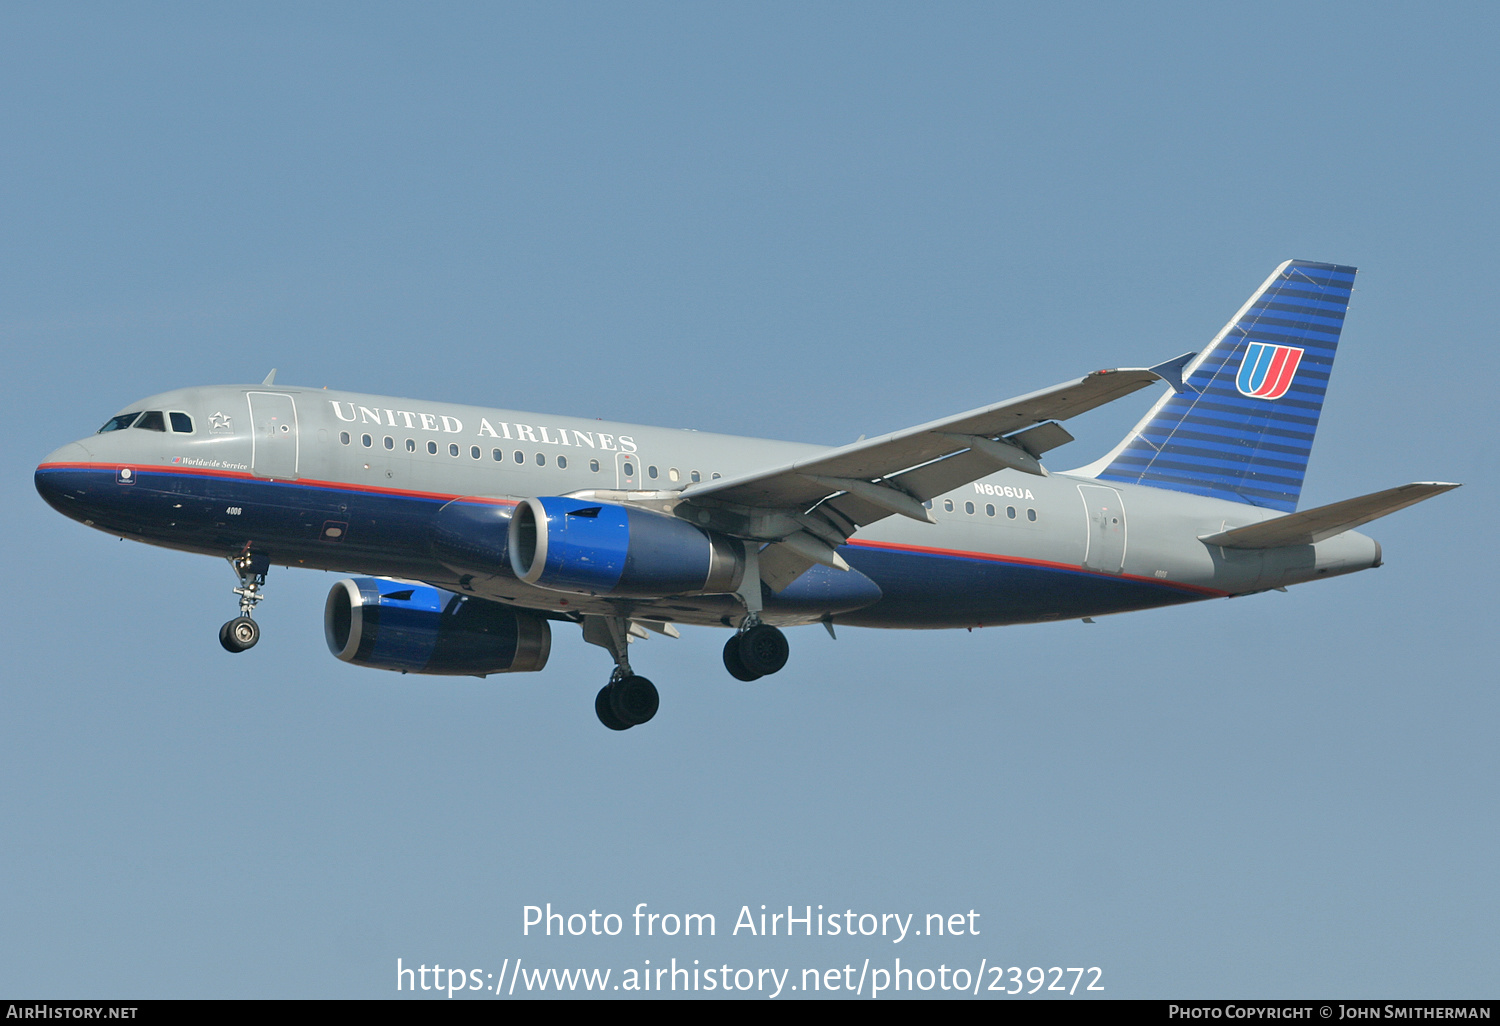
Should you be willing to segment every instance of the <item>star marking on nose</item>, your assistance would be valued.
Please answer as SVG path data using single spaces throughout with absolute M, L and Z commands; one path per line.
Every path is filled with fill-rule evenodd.
M 216 412 L 210 416 L 211 431 L 231 430 L 231 417 L 221 412 Z

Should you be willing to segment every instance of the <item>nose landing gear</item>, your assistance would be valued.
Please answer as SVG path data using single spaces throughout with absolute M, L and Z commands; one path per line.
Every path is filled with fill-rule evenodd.
M 219 640 L 222 647 L 232 653 L 242 652 L 254 646 L 260 638 L 260 628 L 252 618 L 254 606 L 265 597 L 262 593 L 269 567 L 269 556 L 246 553 L 227 559 L 240 584 L 232 592 L 240 597 L 240 615 L 224 624 L 219 630 Z

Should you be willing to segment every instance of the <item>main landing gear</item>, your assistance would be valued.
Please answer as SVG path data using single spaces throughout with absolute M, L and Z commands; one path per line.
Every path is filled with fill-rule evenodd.
M 725 645 L 723 655 L 724 664 L 729 673 L 738 680 L 749 682 L 777 672 L 785 666 L 789 655 L 789 645 L 783 633 L 776 627 L 758 622 L 758 618 L 747 617 L 746 623 Z
M 744 603 L 746 612 L 737 631 L 724 646 L 723 661 L 729 673 L 738 680 L 749 682 L 780 671 L 788 660 L 789 646 L 784 634 L 777 628 L 761 621 L 763 587 L 760 573 L 758 548 L 753 545 L 746 547 L 747 570 L 738 595 Z
M 232 590 L 240 597 L 240 615 L 224 624 L 219 630 L 219 641 L 224 649 L 232 653 L 242 652 L 254 646 L 259 641 L 260 633 L 259 625 L 252 619 L 254 606 L 264 598 L 263 591 L 269 566 L 269 557 L 249 553 L 227 559 L 238 579 L 240 586 Z
M 583 619 L 583 640 L 609 650 L 616 664 L 609 681 L 595 696 L 595 712 L 601 723 L 611 730 L 622 731 L 652 720 L 659 708 L 659 694 L 651 681 L 634 673 L 629 663 L 627 650 L 632 631 L 645 638 L 645 631 L 625 616 L 586 615 Z M 724 663 L 731 675 L 742 681 L 752 681 L 780 671 L 788 661 L 789 647 L 784 634 L 776 627 L 760 622 L 759 615 L 753 612 L 746 616 L 737 633 L 730 638 L 724 649 Z
M 608 682 L 598 693 L 595 700 L 595 712 L 602 724 L 612 730 L 622 731 L 647 722 L 653 718 L 659 708 L 659 694 L 651 681 L 634 673 L 630 667 L 627 653 L 630 625 L 628 618 L 590 615 L 583 620 L 584 641 L 606 648 L 617 664 Z

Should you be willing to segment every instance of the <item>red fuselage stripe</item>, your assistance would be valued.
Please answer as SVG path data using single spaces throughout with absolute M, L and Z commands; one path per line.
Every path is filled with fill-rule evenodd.
M 76 469 L 116 472 L 121 469 L 131 469 L 135 474 L 151 473 L 200 476 L 346 491 L 427 499 L 446 502 L 458 499 L 477 503 L 512 506 L 517 504 L 514 500 L 439 493 L 302 478 L 293 480 L 264 478 L 242 471 L 230 471 L 174 465 L 141 465 L 121 463 L 101 463 L 72 462 L 41 464 L 37 470 Z

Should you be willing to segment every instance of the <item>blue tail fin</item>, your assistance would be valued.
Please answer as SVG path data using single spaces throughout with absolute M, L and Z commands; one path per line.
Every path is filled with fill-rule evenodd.
M 1164 396 L 1125 440 L 1104 460 L 1098 478 L 1222 498 L 1287 512 L 1296 508 L 1355 273 L 1352 267 L 1292 260 L 1281 265 L 1187 369 L 1183 378 L 1191 390 Z

